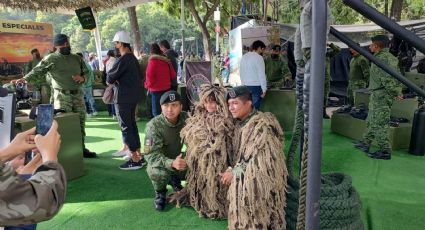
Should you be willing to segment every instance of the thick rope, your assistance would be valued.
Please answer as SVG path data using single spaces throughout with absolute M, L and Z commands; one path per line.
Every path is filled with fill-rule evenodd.
M 301 169 L 300 178 L 299 200 L 298 213 L 296 229 L 299 230 L 304 230 L 305 228 L 305 220 L 306 200 L 307 178 L 307 171 L 308 149 L 308 138 L 306 134 L 304 137 L 304 141 L 302 157 Z
M 289 176 L 293 176 L 294 170 L 293 170 L 295 158 L 295 154 L 299 143 L 304 123 L 304 118 L 303 120 L 304 115 L 302 107 L 303 107 L 303 90 L 304 74 L 300 71 L 297 70 L 296 81 L 296 89 L 297 103 L 295 119 L 295 124 L 293 128 L 293 133 L 291 141 L 288 152 L 287 161 L 287 165 Z

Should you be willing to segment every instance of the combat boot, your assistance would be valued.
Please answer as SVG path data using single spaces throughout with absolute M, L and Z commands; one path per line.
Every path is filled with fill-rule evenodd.
M 356 143 L 355 142 L 353 146 L 358 149 L 366 153 L 370 153 L 369 152 L 370 145 L 362 141 L 360 141 Z
M 373 153 L 369 153 L 368 155 L 370 158 L 377 159 L 390 160 L 391 158 L 391 152 L 388 150 L 380 150 L 378 151 L 377 151 Z
M 169 183 L 172 187 L 175 193 L 176 192 L 177 192 L 183 189 L 182 184 L 181 186 L 181 181 L 177 176 L 171 175 L 169 179 Z
M 166 194 L 167 190 L 164 190 L 160 191 L 156 191 L 154 202 L 155 209 L 158 211 L 160 211 L 164 210 L 166 203 Z

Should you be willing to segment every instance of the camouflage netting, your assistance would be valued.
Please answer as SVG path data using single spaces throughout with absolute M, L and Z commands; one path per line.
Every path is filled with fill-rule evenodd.
M 187 184 L 186 190 L 189 194 L 189 201 L 192 207 L 202 216 L 210 218 L 226 218 L 228 209 L 227 200 L 227 187 L 220 184 L 220 179 L 219 174 L 225 171 L 231 162 L 230 152 L 231 148 L 231 136 L 233 132 L 233 125 L 232 118 L 227 108 L 224 88 L 211 85 L 201 85 L 200 103 L 196 105 L 193 115 L 188 118 L 186 122 L 186 126 L 181 130 L 181 136 L 187 146 L 187 154 L 185 158 L 188 165 Z M 203 103 L 207 100 L 209 95 L 214 95 L 217 105 L 217 111 L 214 113 L 208 113 L 205 109 Z M 176 199 L 179 205 L 183 204 L 184 197 L 184 191 L 179 194 L 180 198 Z
M 235 129 L 241 130 L 234 133 L 239 133 L 240 137 L 234 137 L 234 143 L 236 156 L 239 162 L 246 165 L 246 170 L 242 173 L 235 172 L 237 165 L 234 171 L 235 177 L 228 191 L 229 209 L 229 229 L 285 229 L 286 223 L 284 218 L 285 214 L 284 208 L 286 204 L 285 196 L 287 179 L 288 173 L 285 165 L 284 154 L 282 154 L 283 146 L 283 132 L 276 118 L 270 113 L 257 112 L 243 127 L 235 126 Z
M 114 7 L 120 4 L 130 2 L 130 0 L 75 0 L 71 1 L 65 0 L 4 0 L 0 2 L 0 6 L 7 7 L 15 9 L 24 10 L 31 10 L 50 11 L 54 11 L 61 8 L 69 10 L 73 10 L 89 6 L 97 10 L 105 9 L 109 9 Z

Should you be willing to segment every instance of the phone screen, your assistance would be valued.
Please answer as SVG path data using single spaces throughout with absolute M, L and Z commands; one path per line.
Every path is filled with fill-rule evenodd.
M 49 104 L 39 104 L 37 108 L 36 126 L 36 130 L 37 134 L 46 135 L 49 130 L 51 127 L 53 120 L 53 105 Z

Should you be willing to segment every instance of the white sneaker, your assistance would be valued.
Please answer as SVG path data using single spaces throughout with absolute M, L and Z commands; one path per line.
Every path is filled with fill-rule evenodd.
M 112 118 L 114 120 L 116 120 L 117 119 L 115 115 L 113 115 Z
M 130 151 L 128 150 L 120 150 L 112 154 L 113 157 L 122 157 L 128 155 L 126 154 L 130 154 Z
M 97 112 L 93 112 L 92 114 L 93 116 L 97 116 L 99 114 Z
M 86 114 L 87 119 L 88 118 L 91 118 L 92 116 L 92 114 Z

